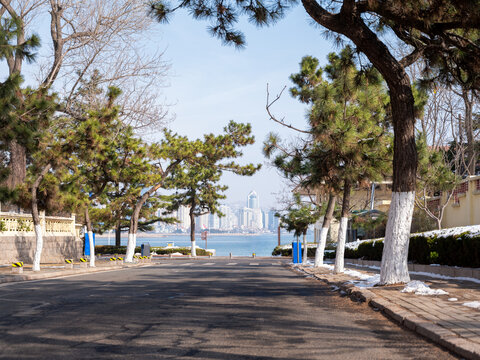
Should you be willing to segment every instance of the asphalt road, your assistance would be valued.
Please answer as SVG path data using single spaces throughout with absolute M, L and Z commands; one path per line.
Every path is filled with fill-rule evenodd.
M 167 260 L 149 267 L 107 272 L 50 280 L 0 285 L 0 359 L 226 359 L 230 360 L 255 359 L 450 359 L 454 356 L 391 322 L 365 305 L 354 303 L 316 281 L 301 277 L 283 266 L 281 260 L 239 259 Z

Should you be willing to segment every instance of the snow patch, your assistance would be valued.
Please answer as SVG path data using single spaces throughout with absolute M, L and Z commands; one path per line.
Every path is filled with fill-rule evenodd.
M 427 285 L 421 281 L 415 280 L 407 283 L 407 284 L 403 290 L 400 291 L 403 293 L 414 293 L 417 295 L 422 295 L 426 296 L 433 295 L 448 295 L 448 292 L 445 291 L 440 289 L 432 289 Z
M 458 301 L 458 298 L 452 297 L 453 298 L 450 298 L 447 300 L 453 302 Z
M 480 301 L 475 301 L 471 302 L 467 302 L 462 305 L 468 307 L 472 308 L 479 309 L 480 309 Z
M 380 282 L 380 274 L 376 274 L 371 276 L 369 276 L 362 274 L 363 275 L 364 275 L 362 280 L 360 281 L 351 281 L 356 287 L 363 288 L 369 288 L 373 287 Z
M 457 280 L 468 281 L 480 284 L 480 279 L 473 278 L 467 277 L 457 277 L 449 276 L 433 273 L 426 272 L 422 272 L 410 271 L 410 274 L 426 276 L 433 278 L 436 278 L 448 280 Z
M 437 238 L 442 238 L 447 237 L 453 235 L 459 235 L 463 233 L 469 237 L 473 237 L 480 236 L 480 225 L 474 225 L 472 226 L 468 226 L 449 228 L 439 230 L 435 230 L 421 233 L 413 233 L 409 236 L 421 236 L 430 237 L 437 236 Z M 352 250 L 356 250 L 360 244 L 364 243 L 364 242 L 384 240 L 382 237 L 377 239 L 372 239 L 358 240 L 346 244 L 345 247 Z M 439 266 L 436 264 L 431 264 L 434 266 Z

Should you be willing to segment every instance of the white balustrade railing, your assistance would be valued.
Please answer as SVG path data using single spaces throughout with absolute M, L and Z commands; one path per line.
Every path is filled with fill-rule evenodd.
M 46 215 L 42 211 L 40 214 L 40 221 L 44 234 L 48 235 L 52 234 L 65 235 L 69 234 L 80 237 L 81 229 L 81 225 L 75 224 L 75 216 L 73 213 L 71 217 L 44 216 Z M 30 214 L 5 213 L 0 212 L 0 235 L 9 235 L 25 233 L 34 233 L 34 228 L 32 215 Z

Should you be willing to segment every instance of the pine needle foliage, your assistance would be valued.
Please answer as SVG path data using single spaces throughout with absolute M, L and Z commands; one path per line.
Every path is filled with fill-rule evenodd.
M 191 223 L 191 240 L 194 241 L 195 222 L 193 218 L 207 213 L 223 215 L 219 210 L 220 200 L 225 199 L 224 191 L 229 187 L 220 184 L 221 177 L 225 171 L 244 176 L 251 176 L 260 169 L 261 165 L 250 164 L 240 165 L 236 160 L 243 155 L 241 148 L 254 143 L 254 138 L 251 134 L 251 125 L 230 121 L 224 129 L 224 133 L 220 135 L 206 134 L 202 140 L 198 139 L 192 142 L 199 152 L 195 156 L 187 159 L 172 171 L 165 183 L 167 187 L 175 190 L 174 194 L 165 198 L 172 204 L 166 208 L 171 212 L 183 205 L 189 207 Z

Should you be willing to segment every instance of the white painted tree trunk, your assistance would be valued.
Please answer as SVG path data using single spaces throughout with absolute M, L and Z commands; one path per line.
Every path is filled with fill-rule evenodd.
M 40 271 L 40 266 L 41 256 L 43 248 L 43 234 L 41 225 L 35 225 L 34 227 L 36 239 L 36 246 L 34 255 L 32 271 Z
M 318 242 L 315 256 L 315 260 L 314 267 L 318 267 L 324 264 L 324 254 L 326 243 L 327 236 L 329 228 L 326 228 L 322 227 L 320 231 L 320 234 Z
M 410 279 L 408 271 L 408 251 L 410 234 L 410 230 L 413 213 L 415 195 L 415 191 L 410 192 L 392 192 L 392 198 L 387 225 L 382 258 L 380 280 L 380 285 L 403 283 L 407 283 Z
M 307 265 L 308 257 L 308 246 L 306 236 L 306 234 L 303 234 L 303 254 L 302 265 Z
M 131 263 L 133 262 L 133 258 L 136 246 L 136 233 L 129 233 L 128 236 L 127 249 L 125 258 L 125 262 Z
M 336 256 L 334 269 L 334 273 L 342 273 L 344 270 L 344 254 L 346 238 L 348 219 L 347 217 L 342 217 L 340 221 L 340 225 L 339 229 L 337 245 L 336 252 Z
M 196 257 L 197 256 L 196 253 L 196 241 L 194 240 L 192 241 L 191 242 L 191 255 L 192 257 Z
M 95 267 L 95 248 L 94 244 L 93 233 L 92 231 L 88 231 L 89 244 L 90 248 L 90 267 Z

